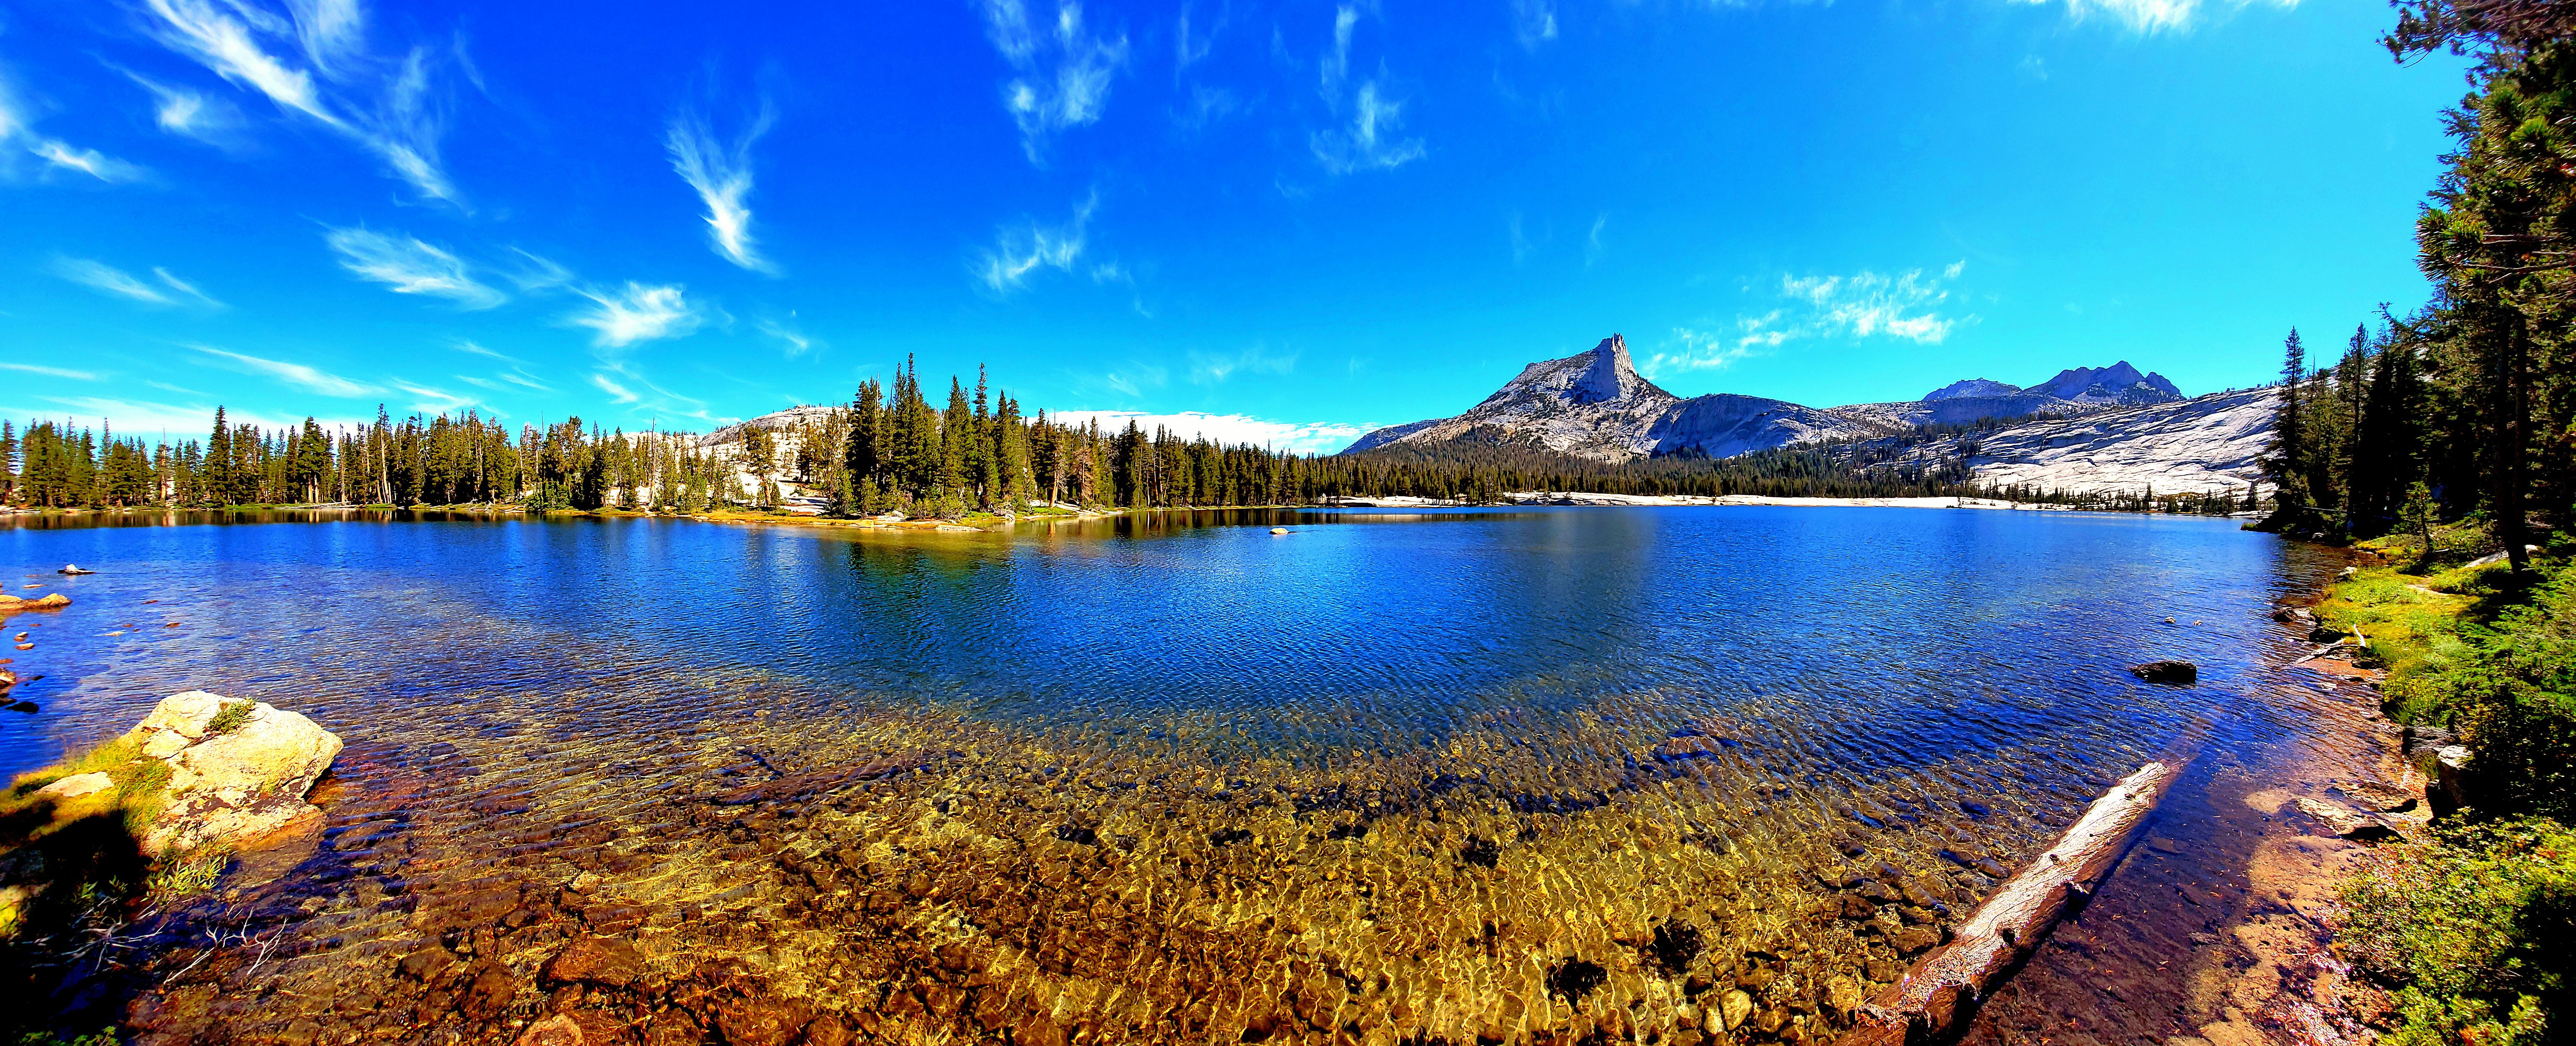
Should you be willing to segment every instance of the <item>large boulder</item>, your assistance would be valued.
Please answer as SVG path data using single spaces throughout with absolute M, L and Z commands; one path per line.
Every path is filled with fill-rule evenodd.
M 24 610 L 52 610 L 71 604 L 69 597 L 61 593 L 51 593 L 36 599 L 28 599 L 0 591 L 0 614 Z
M 181 852 L 209 845 L 227 846 L 264 836 L 320 812 L 304 800 L 314 781 L 330 768 L 343 746 L 340 738 L 300 714 L 259 702 L 230 700 L 205 691 L 191 691 L 166 697 L 126 738 L 146 758 L 161 760 L 170 767 L 165 803 L 145 834 L 144 849 L 153 854 Z

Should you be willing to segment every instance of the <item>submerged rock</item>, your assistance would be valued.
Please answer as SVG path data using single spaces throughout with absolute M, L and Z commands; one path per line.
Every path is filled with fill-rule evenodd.
M 617 938 L 587 937 L 574 941 L 545 964 L 540 975 L 548 984 L 587 983 L 623 987 L 640 980 L 645 972 L 643 956 L 633 945 Z
M 515 1046 L 583 1046 L 585 1040 L 578 1024 L 568 1016 L 560 1014 L 530 1025 L 515 1041 Z
M 2413 809 L 2417 801 L 2415 794 L 2393 784 L 2376 781 L 2356 781 L 2335 785 L 2336 789 L 2352 799 L 2366 810 L 2379 813 L 2396 813 Z
M 2160 684 L 2186 686 L 2196 684 L 2197 670 L 2195 663 L 2179 660 L 2160 660 L 2131 666 L 2129 671 L 2142 681 Z
M 2367 841 L 2393 839 L 2398 837 L 2396 830 L 2379 817 L 2352 811 L 2325 801 L 2303 797 L 2294 802 L 2298 809 L 2325 825 L 2337 835 L 2343 838 Z
M 145 832 L 144 849 L 152 854 L 179 852 L 210 844 L 230 845 L 272 833 L 318 810 L 304 800 L 312 785 L 332 764 L 343 747 L 340 739 L 299 714 L 260 702 L 232 701 L 205 691 L 191 691 L 167 697 L 125 737 L 145 758 L 158 759 L 170 767 L 165 805 Z

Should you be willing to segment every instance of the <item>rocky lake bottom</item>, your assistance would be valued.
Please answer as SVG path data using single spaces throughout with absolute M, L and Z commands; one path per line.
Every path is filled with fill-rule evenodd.
M 2244 849 L 2246 783 L 2321 752 L 2367 762 L 2355 724 L 2318 713 L 2309 681 L 2275 668 L 2290 643 L 2261 615 L 2332 569 L 2290 545 L 2197 521 L 1894 509 L 1580 509 L 1405 520 L 1309 513 L 1020 537 L 858 536 L 699 524 L 385 521 L 0 531 L 10 563 L 99 562 L 101 575 L 51 583 L 76 599 L 17 660 L 42 711 L 0 727 L 0 751 L 18 770 L 127 726 L 159 694 L 198 687 L 302 710 L 348 744 L 315 796 L 320 830 L 238 861 L 210 895 L 106 940 L 62 1007 L 120 1014 L 145 1042 L 509 1042 L 560 1016 L 588 1043 L 1824 1041 L 2116 779 L 2156 757 L 2194 760 L 2142 847 L 2065 939 L 2114 932 L 2133 942 L 2109 979 L 2052 943 L 1970 1032 L 1996 1042 L 2055 1028 L 2109 1041 L 2162 1041 L 2202 998 L 2123 1008 L 2092 991 L 2161 991 L 2143 956 L 2182 956 L 2247 889 L 2205 869 L 2208 906 L 2141 869 Z M 2200 662 L 2198 687 L 2148 687 L 2120 669 L 2154 655 Z

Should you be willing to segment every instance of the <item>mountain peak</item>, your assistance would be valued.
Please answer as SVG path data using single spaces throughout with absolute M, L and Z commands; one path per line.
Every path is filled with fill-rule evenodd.
M 1960 380 L 1926 395 L 1922 399 L 1927 402 L 1961 398 L 1975 398 L 2009 396 L 2022 391 L 2019 387 L 1982 378 Z
M 1566 398 L 1571 402 L 1587 404 L 1622 398 L 1633 393 L 1640 386 L 1653 387 L 1635 372 L 1631 356 L 1622 336 L 1614 332 L 1590 350 L 1591 363 L 1567 389 Z
M 2027 391 L 2087 405 L 2112 403 L 2133 404 L 2168 402 L 2184 398 L 2173 383 L 2159 374 L 2141 372 L 2123 359 L 2108 367 L 2066 369 L 2045 383 L 2031 387 Z

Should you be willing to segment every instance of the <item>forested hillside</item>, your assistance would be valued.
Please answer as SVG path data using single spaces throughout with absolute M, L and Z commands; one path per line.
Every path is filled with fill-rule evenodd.
M 540 428 L 466 414 L 378 418 L 368 426 L 327 428 L 315 421 L 277 430 L 229 422 L 219 407 L 206 437 L 162 444 L 56 421 L 0 424 L 0 503 L 36 509 L 311 504 L 516 506 L 522 508 L 678 512 L 779 505 L 790 487 L 823 496 L 835 514 L 956 517 L 1044 502 L 1118 508 L 1320 504 L 1342 497 L 1412 496 L 1487 502 L 1515 490 L 1569 490 L 1610 493 L 1865 496 L 1980 493 L 1956 465 L 1912 463 L 1890 468 L 1845 444 L 1800 446 L 1719 461 L 1676 455 L 1618 465 L 1513 447 L 1460 444 L 1321 457 L 1182 437 L 1169 430 L 1057 424 L 980 379 L 971 389 L 952 376 L 942 404 L 934 407 L 916 366 L 906 365 L 888 383 L 862 382 L 847 409 L 793 412 L 781 431 L 746 422 L 715 437 L 609 429 L 575 418 Z

